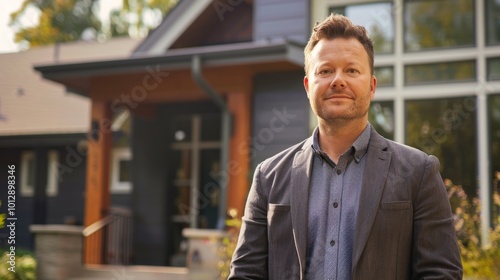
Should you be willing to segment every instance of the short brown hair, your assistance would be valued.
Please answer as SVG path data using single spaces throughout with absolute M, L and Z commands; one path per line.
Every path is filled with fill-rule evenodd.
M 346 38 L 344 39 L 354 38 L 358 40 L 363 46 L 368 54 L 371 73 L 373 76 L 374 62 L 374 54 L 373 43 L 367 33 L 366 29 L 362 26 L 353 24 L 350 19 L 342 15 L 336 14 L 331 14 L 322 22 L 316 23 L 308 42 L 304 50 L 305 60 L 305 72 L 307 76 L 309 65 L 310 55 L 313 49 L 321 39 L 326 39 L 331 40 L 337 38 Z

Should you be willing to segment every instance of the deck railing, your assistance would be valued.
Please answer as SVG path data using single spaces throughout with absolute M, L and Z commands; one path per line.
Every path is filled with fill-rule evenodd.
M 124 265 L 130 265 L 132 256 L 132 219 L 130 210 L 123 208 L 114 207 L 110 209 L 110 214 L 88 226 L 83 231 L 83 236 L 84 248 L 93 248 L 100 251 L 91 251 L 83 250 L 83 259 L 85 263 L 99 264 Z M 98 244 L 101 246 L 85 246 L 85 244 Z

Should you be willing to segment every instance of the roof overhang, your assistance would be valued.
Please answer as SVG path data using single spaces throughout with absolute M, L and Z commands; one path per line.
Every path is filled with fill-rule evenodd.
M 57 146 L 76 145 L 79 141 L 86 140 L 86 133 L 87 132 L 83 131 L 78 133 L 65 133 L 47 134 L 25 135 L 0 135 L 0 148 L 25 147 L 50 147 Z
M 202 59 L 203 67 L 213 67 L 237 65 L 266 64 L 275 62 L 280 63 L 285 62 L 302 67 L 304 63 L 303 45 L 285 40 L 276 40 L 272 41 L 258 41 L 243 43 L 200 47 L 170 50 L 161 55 L 134 56 L 121 59 L 46 65 L 35 65 L 34 69 L 40 72 L 44 78 L 65 85 L 68 90 L 88 97 L 90 85 L 90 79 L 93 77 L 143 72 L 150 68 L 165 70 L 183 70 L 191 68 L 192 58 L 195 54 Z

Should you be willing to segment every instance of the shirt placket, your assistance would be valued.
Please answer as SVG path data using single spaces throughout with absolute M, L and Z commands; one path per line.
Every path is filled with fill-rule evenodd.
M 339 160 L 339 164 L 334 167 L 327 165 L 329 169 L 328 174 L 330 174 L 330 192 L 328 208 L 327 233 L 325 237 L 325 251 L 326 253 L 324 267 L 325 275 L 325 279 L 330 280 L 337 279 L 337 273 L 339 261 L 339 245 L 340 223 L 342 206 L 341 203 L 342 199 L 343 179 L 346 156 L 342 156 Z

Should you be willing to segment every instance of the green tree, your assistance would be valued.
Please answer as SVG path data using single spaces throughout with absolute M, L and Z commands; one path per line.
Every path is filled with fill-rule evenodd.
M 154 28 L 159 24 L 161 20 L 175 5 L 179 0 L 123 0 L 122 7 L 120 10 L 116 9 L 111 12 L 110 19 L 110 27 L 109 34 L 112 37 L 130 35 L 128 36 L 144 37 Z
M 109 18 L 109 26 L 104 26 L 97 16 L 97 12 L 99 8 L 99 0 L 24 0 L 20 8 L 11 15 L 10 25 L 16 25 L 20 28 L 14 36 L 17 43 L 26 42 L 31 47 L 78 40 L 85 34 L 95 38 L 98 37 L 103 38 L 124 36 L 145 37 L 149 31 L 157 26 L 169 10 L 176 4 L 178 0 L 123 0 L 123 8 L 111 11 Z M 37 26 L 27 27 L 21 26 L 21 19 L 29 8 L 35 8 L 40 12 Z
M 24 0 L 20 9 L 11 14 L 11 25 L 18 24 L 21 18 L 29 7 L 34 7 L 40 11 L 39 22 L 37 26 L 21 28 L 15 35 L 15 42 L 28 42 L 30 46 L 35 46 L 46 45 L 61 42 L 74 41 L 80 39 L 84 32 L 91 32 L 96 33 L 101 29 L 101 24 L 94 12 L 95 0 Z

